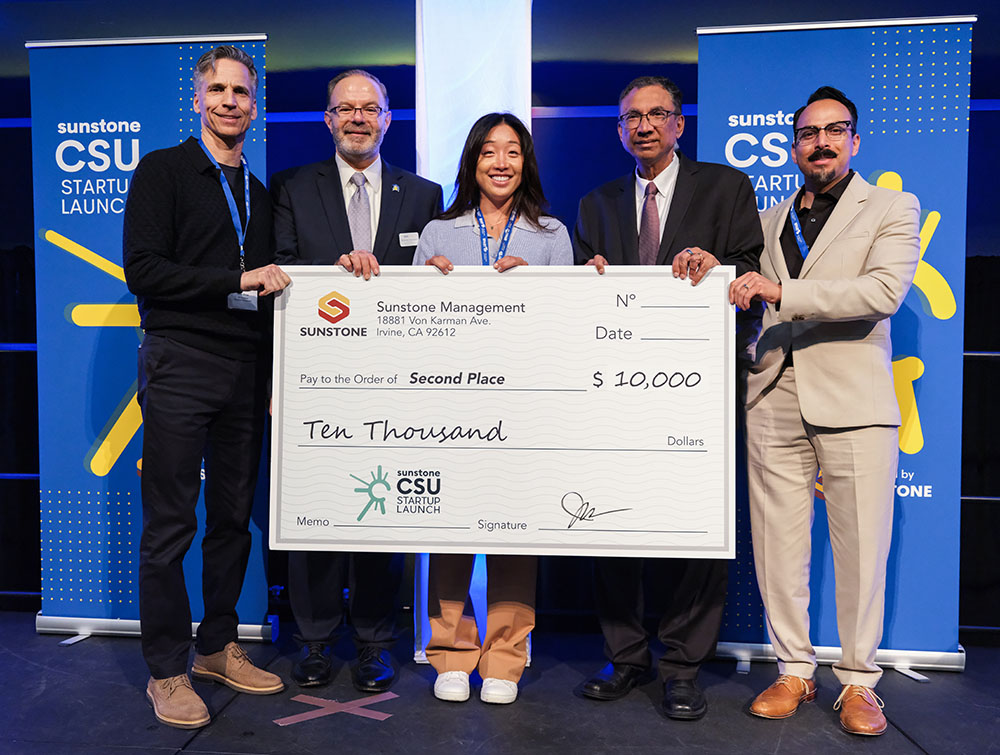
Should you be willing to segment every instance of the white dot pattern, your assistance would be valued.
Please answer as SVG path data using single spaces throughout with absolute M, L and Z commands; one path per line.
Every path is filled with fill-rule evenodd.
M 871 96 L 867 126 L 861 125 L 868 134 L 895 135 L 934 133 L 938 134 L 968 131 L 971 64 L 971 24 L 880 28 L 872 31 Z

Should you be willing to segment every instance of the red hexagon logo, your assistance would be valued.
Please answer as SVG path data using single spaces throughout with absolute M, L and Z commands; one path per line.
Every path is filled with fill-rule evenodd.
M 350 312 L 350 302 L 348 298 L 336 291 L 332 291 L 320 297 L 318 304 L 318 313 L 320 317 L 331 323 L 336 323 L 342 320 L 348 316 Z

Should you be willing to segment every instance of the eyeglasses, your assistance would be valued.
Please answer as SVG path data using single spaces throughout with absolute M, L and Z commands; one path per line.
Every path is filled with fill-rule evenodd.
M 682 113 L 669 111 L 660 108 L 656 108 L 646 113 L 641 113 L 637 111 L 629 111 L 619 116 L 618 120 L 620 124 L 630 129 L 637 128 L 644 117 L 646 118 L 650 126 L 656 127 L 664 125 L 670 116 L 680 116 Z
M 346 105 L 340 105 L 334 108 L 329 108 L 326 112 L 335 114 L 342 119 L 352 119 L 356 111 L 361 111 L 362 115 L 365 119 L 373 120 L 379 117 L 383 110 L 380 106 L 370 105 L 359 107 L 353 107 Z
M 808 126 L 800 128 L 795 131 L 795 139 L 797 143 L 807 145 L 817 140 L 820 131 L 824 131 L 829 139 L 833 141 L 839 141 L 844 138 L 853 127 L 851 121 L 839 121 L 828 124 L 824 127 Z

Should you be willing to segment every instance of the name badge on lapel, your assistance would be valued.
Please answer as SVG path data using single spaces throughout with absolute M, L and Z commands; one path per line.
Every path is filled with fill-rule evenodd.
M 227 300 L 229 310 L 238 310 L 257 311 L 258 307 L 258 298 L 256 290 L 247 292 L 239 292 L 229 294 Z
M 417 246 L 419 239 L 419 233 L 417 232 L 399 233 L 399 242 L 401 247 L 413 247 Z

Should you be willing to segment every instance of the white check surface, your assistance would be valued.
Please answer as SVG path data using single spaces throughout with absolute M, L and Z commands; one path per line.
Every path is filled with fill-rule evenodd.
M 735 555 L 734 471 L 735 425 L 734 311 L 726 299 L 734 268 L 716 267 L 698 287 L 673 278 L 668 267 L 616 267 L 599 277 L 592 268 L 522 267 L 500 274 L 486 268 L 458 268 L 446 276 L 431 268 L 383 267 L 380 277 L 366 282 L 335 267 L 287 267 L 293 283 L 276 300 L 271 489 L 271 548 L 302 550 L 513 553 L 731 558 Z

